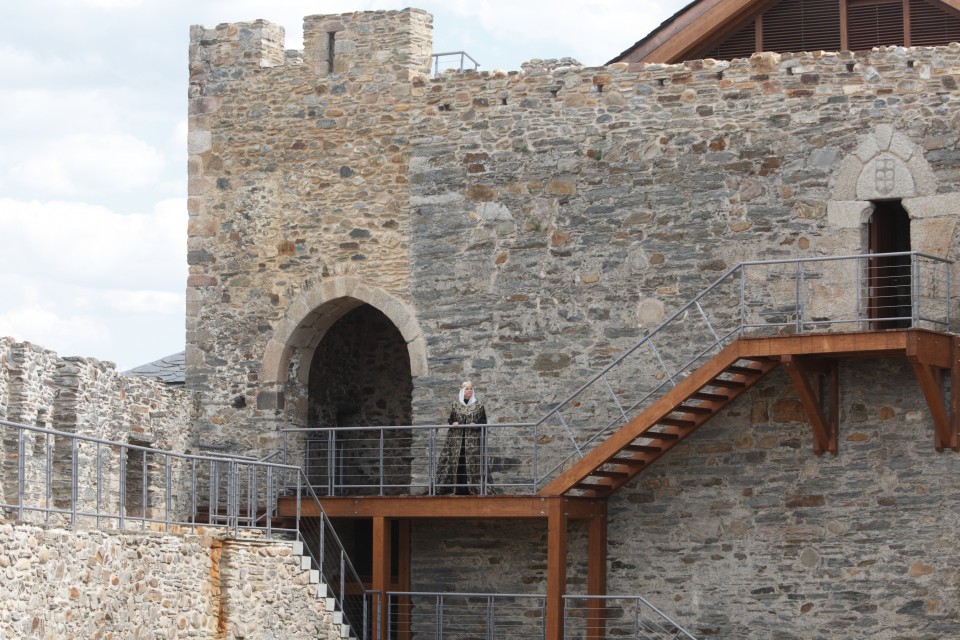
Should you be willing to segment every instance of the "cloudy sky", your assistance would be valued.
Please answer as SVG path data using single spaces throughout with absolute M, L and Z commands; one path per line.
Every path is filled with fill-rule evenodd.
M 518 70 L 525 59 L 571 56 L 588 65 L 598 65 L 618 54 L 684 5 L 688 0 L 449 0 L 421 2 L 306 0 L 2 0 L 0 18 L 5 30 L 0 46 L 0 334 L 48 347 L 64 356 L 79 355 L 114 361 L 121 371 L 184 349 L 184 293 L 186 278 L 186 106 L 189 27 L 264 18 L 286 27 L 287 48 L 301 48 L 303 15 L 418 6 L 434 14 L 434 51 L 466 50 L 486 69 Z

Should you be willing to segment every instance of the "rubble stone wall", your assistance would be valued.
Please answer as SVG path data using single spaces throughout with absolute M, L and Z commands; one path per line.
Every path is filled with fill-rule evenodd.
M 98 439 L 184 453 L 196 450 L 197 443 L 191 434 L 191 405 L 187 391 L 152 380 L 119 374 L 112 363 L 91 358 L 61 357 L 52 351 L 36 345 L 0 337 L 0 402 L 6 421 L 60 431 Z M 70 509 L 72 496 L 71 479 L 75 473 L 78 478 L 78 510 L 119 516 L 121 510 L 119 493 L 120 457 L 129 453 L 83 441 L 77 447 L 77 466 L 74 470 L 72 445 L 70 439 L 31 434 L 23 437 L 24 459 L 20 460 L 18 431 L 4 426 L 2 439 L 3 475 L 0 496 L 4 504 L 18 505 L 17 484 L 19 465 L 24 467 L 23 505 L 29 507 Z M 163 469 L 152 468 L 148 481 L 149 499 L 154 501 L 152 517 L 162 519 L 161 507 L 166 489 Z M 128 491 L 142 496 L 142 475 L 132 480 L 128 468 Z M 51 502 L 46 499 L 48 452 L 52 465 Z M 41 513 L 23 514 L 28 519 L 45 519 Z
M 203 437 L 242 450 L 269 446 L 277 428 L 305 424 L 302 367 L 335 320 L 361 302 L 371 303 L 396 323 L 410 349 L 414 422 L 439 423 L 461 380 L 473 380 L 493 421 L 532 421 L 740 261 L 863 254 L 873 202 L 898 199 L 911 218 L 911 248 L 951 260 L 957 257 L 956 213 L 960 204 L 960 46 L 832 53 L 758 54 L 745 60 L 585 68 L 570 64 L 534 63 L 515 73 L 422 74 L 429 22 L 419 11 L 308 18 L 305 52 L 283 54 L 277 29 L 261 22 L 194 30 L 191 46 L 189 251 L 187 385 L 198 394 Z M 843 373 L 840 456 L 814 457 L 796 397 L 778 373 L 611 500 L 610 591 L 647 595 L 707 637 L 831 638 L 838 623 L 859 638 L 939 637 L 943 621 L 957 615 L 957 567 L 940 532 L 926 523 L 957 520 L 950 480 L 956 454 L 933 452 L 929 415 L 907 367 L 857 363 Z M 490 559 L 510 557 L 512 538 L 535 547 L 537 530 L 468 549 L 469 525 L 451 524 L 449 568 L 470 551 L 488 559 L 495 580 L 450 570 L 435 579 L 443 548 L 427 549 L 413 570 L 417 591 L 499 583 L 499 591 L 516 591 L 520 562 L 501 572 Z M 849 313 L 859 291 L 836 269 L 825 265 L 808 281 L 814 317 Z M 378 31 L 364 60 L 396 48 L 402 55 L 338 68 L 337 43 L 359 43 L 364 29 L 330 37 L 333 24 L 395 25 Z M 691 312 L 658 348 L 669 365 L 705 345 L 709 333 Z M 795 282 L 782 274 L 760 280 L 756 301 L 775 309 Z M 737 296 L 715 301 L 711 319 L 732 320 Z M 638 384 L 666 375 L 654 358 L 633 374 Z
M 286 543 L 228 540 L 215 537 L 52 529 L 0 521 L 0 570 L 4 575 L 0 591 L 0 636 L 12 638 L 123 637 L 150 639 L 171 638 L 339 638 L 323 599 L 316 598 L 316 589 Z

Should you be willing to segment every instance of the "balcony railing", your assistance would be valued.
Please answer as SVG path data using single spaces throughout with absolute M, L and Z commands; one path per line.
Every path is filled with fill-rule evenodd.
M 501 638 L 543 640 L 546 627 L 546 596 L 534 594 L 510 594 L 390 592 L 387 596 L 389 626 L 387 637 L 442 638 L 446 640 L 493 640 Z M 689 632 L 643 597 L 631 596 L 563 596 L 564 636 L 565 640 L 584 640 L 615 637 L 630 640 L 697 640 Z
M 0 451 L 3 457 L 0 472 L 0 509 L 8 519 L 51 526 L 168 532 L 199 527 L 222 529 L 227 536 L 255 535 L 301 542 L 314 568 L 318 569 L 355 637 L 367 638 L 366 614 L 371 600 L 307 479 L 298 467 L 237 456 L 206 456 L 177 453 L 0 420 Z M 296 518 L 281 518 L 277 512 L 280 494 L 296 503 Z M 300 519 L 299 515 L 306 504 L 322 513 L 319 517 Z
M 733 267 L 540 418 L 529 423 L 488 425 L 482 428 L 479 477 L 468 480 L 466 488 L 479 494 L 536 492 L 544 484 L 637 415 L 707 360 L 741 336 L 752 336 L 915 328 L 948 331 L 952 328 L 951 261 L 915 252 L 748 262 Z M 448 440 L 457 436 L 445 425 L 299 429 L 284 431 L 285 463 L 302 465 L 318 495 L 387 495 L 397 493 L 440 494 L 457 487 L 438 475 Z

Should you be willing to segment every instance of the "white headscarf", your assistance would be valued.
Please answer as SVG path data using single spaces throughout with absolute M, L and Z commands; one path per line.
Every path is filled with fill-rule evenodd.
M 466 381 L 462 383 L 461 388 L 459 392 L 459 401 L 462 405 L 467 406 L 474 405 L 477 401 L 477 396 L 475 390 L 469 401 L 464 401 L 464 390 L 468 387 L 472 389 L 473 387 L 471 381 Z

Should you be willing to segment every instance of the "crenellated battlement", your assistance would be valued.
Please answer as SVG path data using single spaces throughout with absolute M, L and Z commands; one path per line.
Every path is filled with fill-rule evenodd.
M 399 11 L 379 11 L 307 16 L 304 20 L 304 63 L 312 66 L 318 76 L 337 74 L 353 77 L 372 70 L 393 75 L 398 80 L 408 79 L 412 73 L 429 73 L 432 50 L 432 15 L 416 8 Z
M 618 63 L 603 67 L 554 67 L 525 64 L 522 72 L 489 71 L 445 74 L 430 81 L 424 102 L 433 110 L 444 112 L 474 108 L 531 108 L 553 106 L 565 109 L 597 109 L 644 104 L 650 109 L 674 112 L 687 111 L 698 117 L 697 105 L 760 100 L 766 105 L 776 101 L 803 101 L 815 103 L 855 102 L 859 97 L 918 95 L 928 91 L 957 92 L 960 69 L 960 43 L 944 47 L 884 47 L 861 52 L 758 53 L 749 58 L 726 61 L 707 59 L 676 64 Z
M 432 50 L 432 15 L 420 9 L 406 9 L 399 11 L 376 11 L 308 16 L 304 18 L 304 48 L 302 52 L 284 51 L 284 28 L 264 20 L 221 24 L 211 29 L 200 26 L 192 26 L 190 50 L 191 75 L 195 77 L 206 67 L 213 69 L 237 66 L 270 67 L 305 64 L 321 77 L 338 73 L 350 78 L 375 70 L 397 80 L 409 79 L 412 74 L 429 73 Z
M 195 70 L 194 65 L 208 65 L 212 67 L 226 67 L 236 65 L 248 65 L 270 67 L 284 64 L 286 56 L 284 49 L 285 32 L 283 27 L 264 20 L 256 20 L 251 22 L 233 23 L 225 23 L 211 29 L 196 25 L 191 27 L 190 40 L 191 75 Z

